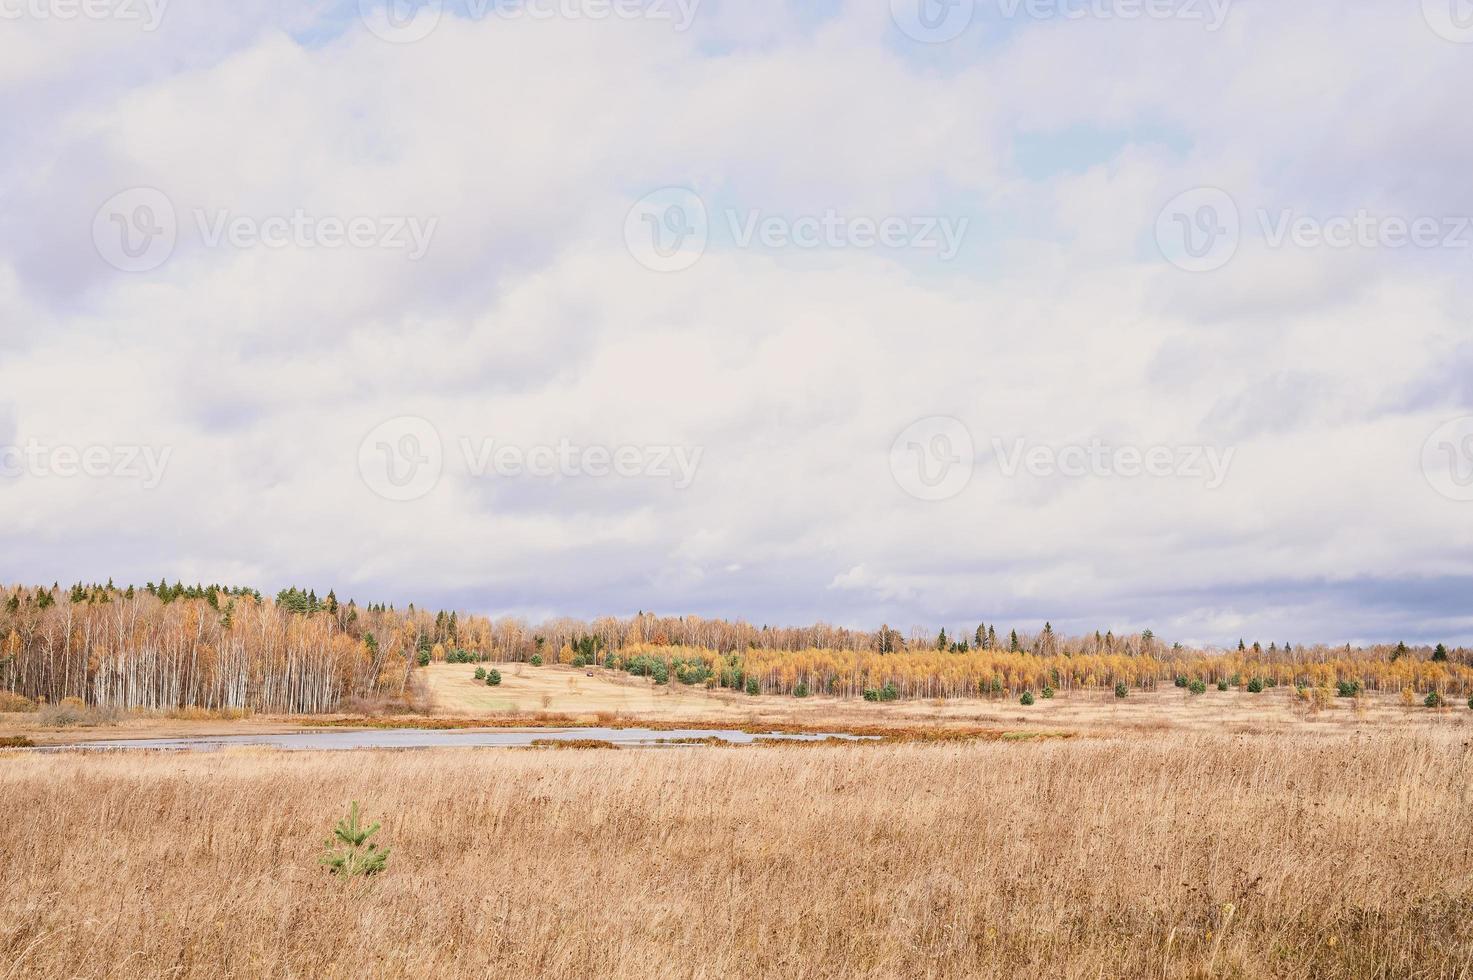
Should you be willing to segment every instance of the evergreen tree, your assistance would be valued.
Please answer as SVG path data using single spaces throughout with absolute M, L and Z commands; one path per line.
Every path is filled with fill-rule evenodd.
M 373 875 L 384 871 L 390 852 L 389 847 L 379 851 L 377 845 L 368 841 L 381 829 L 378 821 L 367 827 L 362 826 L 358 802 L 354 801 L 351 805 L 348 817 L 338 822 L 327 845 L 329 849 L 320 860 L 334 874 L 340 874 L 348 877 Z

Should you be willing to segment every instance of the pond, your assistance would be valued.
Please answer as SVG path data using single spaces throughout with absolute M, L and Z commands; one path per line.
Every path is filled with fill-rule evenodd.
M 805 742 L 834 738 L 849 741 L 873 740 L 878 737 L 820 733 L 813 734 L 759 733 L 713 729 L 670 730 L 666 731 L 637 728 L 590 728 L 466 730 L 397 729 L 350 730 L 328 729 L 276 734 L 219 735 L 166 738 L 108 739 L 51 747 L 47 750 L 120 750 L 211 751 L 243 746 L 296 750 L 407 749 L 482 747 L 514 748 L 531 746 L 534 742 L 588 740 L 606 741 L 622 747 L 676 747 L 683 743 L 715 739 L 732 744 L 750 744 L 759 739 Z

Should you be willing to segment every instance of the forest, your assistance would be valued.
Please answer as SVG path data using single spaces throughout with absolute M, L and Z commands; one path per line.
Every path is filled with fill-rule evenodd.
M 523 620 L 340 600 L 335 593 L 287 588 L 271 598 L 252 588 L 160 582 L 139 587 L 108 584 L 9 587 L 0 610 L 0 691 L 34 704 L 76 698 L 90 705 L 135 709 L 197 708 L 291 714 L 353 710 L 364 705 L 413 707 L 416 697 L 415 670 L 438 661 L 551 662 L 625 670 L 661 684 L 678 683 L 730 688 L 754 695 L 821 695 L 876 700 L 1010 696 L 1020 691 L 1116 689 L 1117 694 L 1187 683 L 1251 689 L 1284 685 L 1335 690 L 1344 697 L 1369 691 L 1462 698 L 1473 695 L 1473 653 L 1463 648 L 1390 644 L 1354 648 L 1239 641 L 1235 650 L 1204 650 L 1162 641 L 1149 630 L 1120 637 L 1109 631 L 1064 637 L 1048 624 L 1033 632 L 984 623 L 957 636 L 914 629 L 906 636 L 884 624 L 870 632 L 826 625 L 780 628 L 727 620 L 638 614 L 627 618 L 557 619 L 533 625 Z

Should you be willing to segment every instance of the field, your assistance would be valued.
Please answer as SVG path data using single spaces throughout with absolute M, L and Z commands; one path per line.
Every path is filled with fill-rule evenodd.
M 1408 709 L 1393 696 L 1369 695 L 1356 699 L 1332 699 L 1319 709 L 1299 700 L 1292 688 L 1283 687 L 1257 694 L 1213 689 L 1198 697 L 1174 686 L 1117 700 L 1109 690 L 1079 691 L 1024 707 L 1014 698 L 966 698 L 901 701 L 883 704 L 827 697 L 754 696 L 675 684 L 656 685 L 649 679 L 601 669 L 500 664 L 503 682 L 494 688 L 473 680 L 474 665 L 435 664 L 423 670 L 435 714 L 469 719 L 511 715 L 532 722 L 545 711 L 589 722 L 612 714 L 626 721 L 709 722 L 732 725 L 794 724 L 820 728 L 867 726 L 918 728 L 977 726 L 1013 730 L 1042 730 L 1097 734 L 1175 730 L 1251 733 L 1406 729 L 1442 725 L 1473 735 L 1473 711 L 1430 711 L 1418 705 Z
M 1190 732 L 1042 741 L 597 752 L 469 751 L 274 754 L 254 751 L 180 756 L 7 754 L 0 764 L 0 955 L 7 976 L 248 976 L 835 977 L 1461 977 L 1473 970 L 1473 767 L 1464 728 L 1377 734 L 1219 735 Z M 334 880 L 316 864 L 331 823 L 353 798 L 383 824 L 390 868 L 375 879 Z
M 738 694 L 571 667 L 504 665 L 499 688 L 473 681 L 474 665 L 435 665 L 423 671 L 432 718 L 336 718 L 340 724 L 534 725 L 588 723 L 886 730 L 897 737 L 886 744 L 720 747 L 602 751 L 485 750 L 53 754 L 0 749 L 0 977 L 437 976 L 816 978 L 965 977 L 1473 977 L 1473 711 L 1408 706 L 1390 695 L 1309 703 L 1285 687 L 1262 692 L 1075 692 L 1026 707 L 1011 699 L 866 701 Z M 0 735 L 48 743 L 116 736 L 286 730 L 320 722 L 301 717 L 133 713 L 106 724 L 47 727 L 37 713 L 0 716 Z M 393 852 L 383 875 L 342 881 L 318 865 L 334 821 L 357 799 Z

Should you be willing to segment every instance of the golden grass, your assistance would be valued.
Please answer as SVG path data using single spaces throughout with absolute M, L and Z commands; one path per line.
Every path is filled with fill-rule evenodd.
M 1363 735 L 1304 731 L 1293 738 L 1172 731 L 1145 736 L 924 744 L 776 746 L 750 751 L 698 747 L 613 753 L 488 751 L 43 755 L 16 750 L 0 757 L 0 977 L 310 976 L 815 978 L 974 977 L 1467 977 L 1473 960 L 1473 757 L 1460 730 L 1435 727 Z M 315 862 L 333 822 L 354 798 L 384 826 L 378 839 L 394 848 L 387 873 L 372 880 L 332 880 Z
M 543 715 L 560 718 L 564 724 L 667 723 L 667 727 L 708 726 L 751 729 L 785 725 L 801 731 L 851 731 L 878 728 L 970 727 L 1009 730 L 1031 728 L 1101 734 L 1179 730 L 1219 732 L 1227 728 L 1266 732 L 1341 731 L 1371 725 L 1380 728 L 1420 728 L 1440 717 L 1449 726 L 1473 725 L 1473 714 L 1463 704 L 1439 711 L 1402 704 L 1396 695 L 1371 695 L 1358 699 L 1331 698 L 1319 704 L 1300 700 L 1292 687 L 1282 686 L 1257 694 L 1211 689 L 1199 697 L 1169 686 L 1154 692 L 1134 692 L 1122 701 L 1109 690 L 1072 690 L 1025 707 L 1016 698 L 992 699 L 905 700 L 880 704 L 828 697 L 759 696 L 678 684 L 654 685 L 650 679 L 597 668 L 589 670 L 561 666 L 499 665 L 504 683 L 494 688 L 473 680 L 474 665 L 435 664 L 423 670 L 436 718 L 478 721 L 499 717 L 509 724 L 528 723 Z

